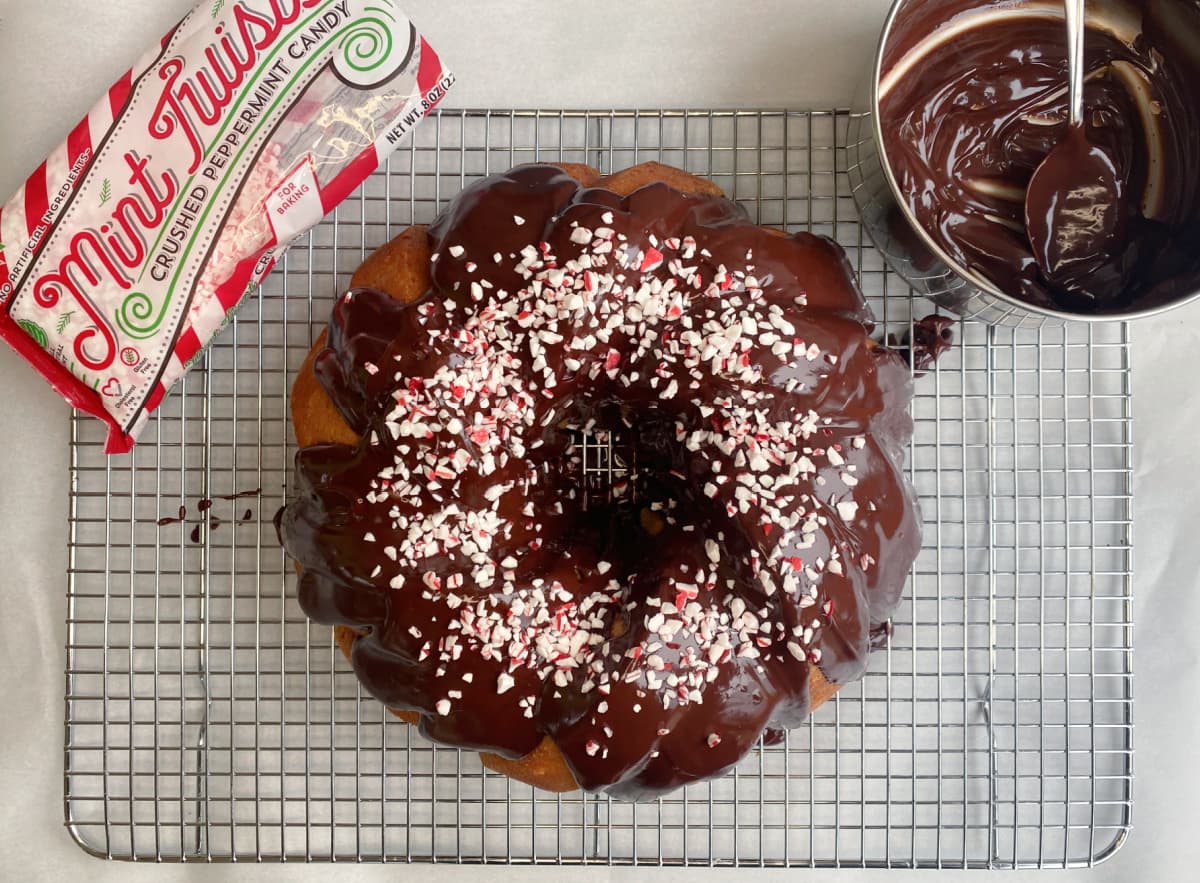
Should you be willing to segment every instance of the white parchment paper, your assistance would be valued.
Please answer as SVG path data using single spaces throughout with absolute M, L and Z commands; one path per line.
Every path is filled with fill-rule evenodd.
M 537 0 L 462 0 L 453 4 L 406 0 L 405 7 L 460 75 L 451 106 L 590 107 L 722 106 L 823 107 L 848 104 L 887 7 L 886 0 L 740 2 L 709 0 L 591 4 Z M 1200 761 L 1194 746 L 1200 726 L 1200 641 L 1195 634 L 1200 605 L 1200 516 L 1197 512 L 1200 418 L 1193 391 L 1200 351 L 1200 306 L 1139 325 L 1134 333 L 1135 487 L 1135 831 L 1113 861 L 1093 871 L 1066 874 L 1072 880 L 1189 880 L 1200 854 Z M 232 868 L 115 867 L 84 857 L 62 825 L 62 745 L 68 425 L 66 407 L 14 354 L 0 350 L 0 447 L 6 458 L 0 473 L 0 600 L 0 878 L 13 879 L 224 879 L 236 873 Z M 10 193 L 138 52 L 189 9 L 192 0 L 112 0 L 104 4 L 72 0 L 0 0 L 0 193 Z M 249 873 L 273 879 L 396 878 L 399 868 L 260 868 Z M 641 872 L 488 869 L 495 879 L 589 880 L 641 876 Z M 440 867 L 420 870 L 421 878 L 432 881 L 476 877 L 478 870 Z M 883 879 L 889 872 L 844 872 L 841 880 Z M 783 879 L 783 873 L 761 872 L 751 879 Z M 728 874 L 688 871 L 688 879 Z

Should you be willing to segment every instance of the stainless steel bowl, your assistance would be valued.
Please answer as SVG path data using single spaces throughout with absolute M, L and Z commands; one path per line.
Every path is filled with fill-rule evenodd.
M 1126 321 L 1152 316 L 1200 299 L 1200 289 L 1167 304 L 1115 314 L 1080 314 L 1034 305 L 1004 292 L 948 255 L 917 221 L 900 191 L 898 180 L 888 160 L 880 123 L 879 94 L 885 55 L 897 18 L 910 7 L 929 0 L 895 0 L 884 25 L 868 78 L 850 121 L 848 144 L 848 175 L 863 225 L 890 267 L 905 279 L 918 294 L 963 317 L 993 324 L 1021 327 L 1060 325 L 1066 322 L 1105 322 Z M 1195 0 L 1151 0 L 1156 5 L 1175 3 L 1197 9 Z

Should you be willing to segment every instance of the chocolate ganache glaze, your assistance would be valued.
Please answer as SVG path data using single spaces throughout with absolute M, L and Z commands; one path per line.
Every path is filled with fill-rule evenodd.
M 909 369 L 895 353 L 870 341 L 871 315 L 838 246 L 807 233 L 787 236 L 753 225 L 735 202 L 651 184 L 626 197 L 581 185 L 558 168 L 535 164 L 470 185 L 427 232 L 433 254 L 432 290 L 409 306 L 369 289 L 353 290 L 337 302 L 316 375 L 361 442 L 312 446 L 296 456 L 298 494 L 279 516 L 280 538 L 302 567 L 299 602 L 315 621 L 359 628 L 351 663 L 366 689 L 390 707 L 419 711 L 421 732 L 440 742 L 520 758 L 551 737 L 580 785 L 631 799 L 653 795 L 729 769 L 766 733 L 769 740 L 806 719 L 811 664 L 836 684 L 862 676 L 873 639 L 884 632 L 919 546 L 917 506 L 900 467 L 911 434 Z M 610 504 L 583 507 L 578 478 L 565 467 L 578 429 L 617 431 L 637 452 L 637 485 L 616 487 Z
M 1068 137 L 1065 35 L 1061 3 L 933 0 L 911 4 L 897 16 L 884 51 L 879 102 L 886 157 L 916 219 L 954 261 L 987 279 L 999 289 L 1033 304 L 1075 312 L 1114 313 L 1168 303 L 1200 285 L 1200 118 L 1195 91 L 1200 79 L 1200 4 L 1183 0 L 1151 0 L 1138 4 L 1120 0 L 1088 3 L 1084 131 L 1075 134 L 1080 162 L 1091 161 L 1095 174 L 1091 187 L 1069 165 L 1070 183 L 1039 175 L 1038 187 L 1066 188 L 1076 218 L 1092 215 L 1095 224 L 1079 223 L 1066 247 L 1054 241 L 1055 230 L 1025 228 L 1025 195 L 1034 172 L 1057 143 Z M 1031 240 L 1051 243 L 1057 272 L 1048 279 L 1035 260 Z

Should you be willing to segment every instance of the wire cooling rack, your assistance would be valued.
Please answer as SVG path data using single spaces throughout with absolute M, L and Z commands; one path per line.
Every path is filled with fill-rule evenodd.
M 533 159 L 589 162 L 608 172 L 651 158 L 710 176 L 763 223 L 830 234 L 846 247 L 885 331 L 902 336 L 925 309 L 864 242 L 845 177 L 847 114 L 831 112 L 530 112 L 442 112 L 317 230 L 304 237 L 168 401 L 132 456 L 107 459 L 102 425 L 79 417 L 72 426 L 68 656 L 66 675 L 65 818 L 79 844 L 100 856 L 144 860 L 368 860 L 646 865 L 1048 867 L 1090 865 L 1115 851 L 1129 830 L 1131 803 L 1130 399 L 1127 330 L 1121 325 L 1013 330 L 970 324 L 956 328 L 957 347 L 917 387 L 910 469 L 926 519 L 925 541 L 888 649 L 877 653 L 863 682 L 845 688 L 782 745 L 758 749 L 731 775 L 640 806 L 579 794 L 550 796 L 483 770 L 475 754 L 431 746 L 362 692 L 326 628 L 309 625 L 295 602 L 295 575 L 275 539 L 271 517 L 285 500 L 295 442 L 288 421 L 288 386 L 349 275 L 369 251 L 414 221 L 427 223 L 468 180 Z M 582 452 L 592 482 L 622 468 L 600 438 Z

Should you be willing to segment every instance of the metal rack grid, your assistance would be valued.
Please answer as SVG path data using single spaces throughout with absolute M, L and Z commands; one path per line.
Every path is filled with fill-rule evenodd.
M 287 417 L 289 384 L 343 284 L 367 252 L 414 221 L 427 223 L 467 180 L 533 159 L 585 161 L 610 171 L 652 158 L 710 176 L 762 222 L 824 233 L 844 244 L 885 330 L 902 334 L 925 311 L 862 238 L 845 174 L 847 114 L 832 112 L 442 112 L 360 190 L 296 247 L 168 401 L 132 456 L 105 459 L 102 425 L 77 417 L 72 428 L 64 812 L 74 838 L 96 855 L 139 860 L 337 860 L 708 865 L 1056 867 L 1094 864 L 1126 838 L 1131 810 L 1130 400 L 1127 331 L 1120 325 L 1022 330 L 959 325 L 955 350 L 918 382 L 910 469 L 926 518 L 926 540 L 887 650 L 876 653 L 864 682 L 848 686 L 781 746 L 758 749 L 731 775 L 640 806 L 579 794 L 550 796 L 483 770 L 475 755 L 429 745 L 363 693 L 325 628 L 309 625 L 295 602 L 295 577 L 273 534 L 272 517 L 285 498 L 294 441 Z M 583 453 L 590 470 L 607 469 L 608 450 L 594 441 Z M 261 488 L 261 496 L 232 501 L 215 498 Z M 189 520 L 160 527 L 184 505 Z M 216 500 L 201 518 L 199 500 Z

